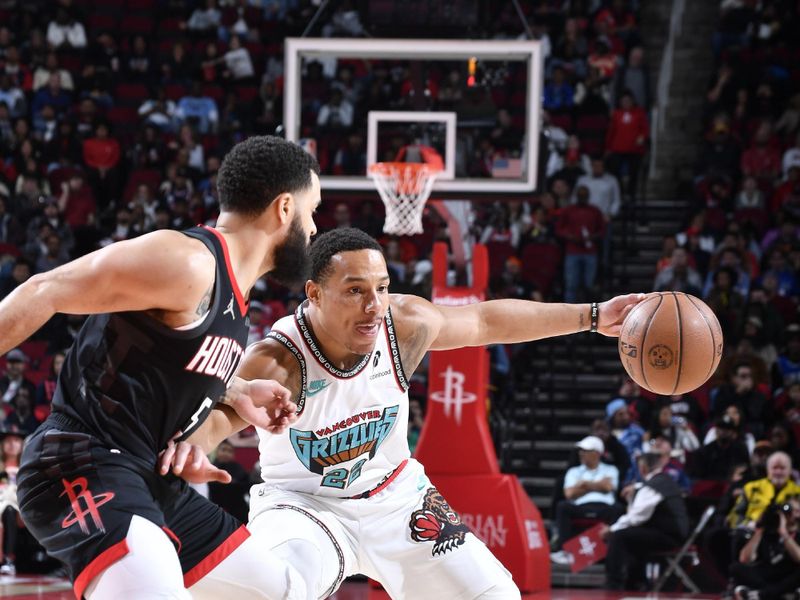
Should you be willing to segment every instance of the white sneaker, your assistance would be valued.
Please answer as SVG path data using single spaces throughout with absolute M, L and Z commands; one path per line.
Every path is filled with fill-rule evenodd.
M 13 562 L 7 559 L 0 567 L 0 575 L 12 576 L 16 575 L 16 568 Z
M 574 562 L 574 558 L 572 554 L 563 550 L 558 551 L 550 553 L 550 558 L 551 562 L 561 565 L 570 565 Z

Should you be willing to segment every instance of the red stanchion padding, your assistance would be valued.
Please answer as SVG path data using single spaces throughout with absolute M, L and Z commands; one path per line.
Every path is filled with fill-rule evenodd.
M 487 421 L 486 408 L 489 363 L 487 351 L 483 348 L 465 348 L 461 349 L 430 353 L 428 399 L 424 424 L 414 456 L 424 464 L 428 473 L 445 474 L 499 474 L 500 471 Z
M 414 455 L 425 467 L 428 475 L 451 506 L 461 513 L 462 520 L 484 542 L 511 573 L 521 590 L 527 592 L 544 591 L 550 588 L 550 570 L 549 547 L 540 514 L 515 476 L 501 475 L 489 429 L 486 412 L 489 371 L 489 358 L 485 348 L 462 348 L 456 350 L 432 352 L 429 367 L 429 389 L 425 423 Z M 485 246 L 476 245 L 473 250 L 473 285 L 469 287 L 446 287 L 447 253 L 445 245 L 436 243 L 433 253 L 433 302 L 440 305 L 459 306 L 483 301 L 488 280 L 488 257 Z
M 434 484 L 453 509 L 458 512 L 462 520 L 476 536 L 486 543 L 490 550 L 511 573 L 517 586 L 525 593 L 550 590 L 551 576 L 549 550 L 546 532 L 539 511 L 529 498 L 515 475 L 454 475 L 429 475 Z

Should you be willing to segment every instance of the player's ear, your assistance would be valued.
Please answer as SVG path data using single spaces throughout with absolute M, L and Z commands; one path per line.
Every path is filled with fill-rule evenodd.
M 309 302 L 317 306 L 319 305 L 321 288 L 318 283 L 314 282 L 314 281 L 310 279 L 306 281 L 305 288 L 305 292 Z
M 291 223 L 296 202 L 292 194 L 288 193 L 283 193 L 276 197 L 273 203 L 276 212 L 276 216 L 280 225 Z

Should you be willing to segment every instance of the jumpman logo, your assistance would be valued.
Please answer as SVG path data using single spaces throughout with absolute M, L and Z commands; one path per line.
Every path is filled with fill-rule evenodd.
M 230 313 L 232 320 L 235 320 L 234 307 L 233 309 L 234 303 L 234 295 L 232 294 L 230 301 L 226 309 L 223 313 L 223 315 Z
M 62 496 L 66 493 L 73 511 L 67 515 L 62 522 L 62 529 L 66 529 L 77 522 L 85 535 L 90 533 L 86 517 L 90 516 L 96 528 L 101 532 L 105 533 L 104 525 L 98 511 L 99 507 L 114 498 L 114 493 L 110 492 L 93 495 L 88 488 L 87 478 L 79 477 L 72 482 L 62 479 L 65 491 L 60 494 Z M 85 507 L 81 507 L 81 499 Z

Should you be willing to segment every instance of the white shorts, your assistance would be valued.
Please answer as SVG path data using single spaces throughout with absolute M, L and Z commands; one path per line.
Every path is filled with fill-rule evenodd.
M 343 499 L 319 496 L 280 489 L 265 483 L 253 486 L 251 493 L 249 528 L 254 535 L 266 535 L 275 546 L 288 540 L 300 538 L 313 541 L 324 555 L 318 595 L 325 599 L 336 590 L 344 578 L 353 574 L 363 574 L 381 583 L 394 600 L 423 600 L 427 599 L 472 600 L 496 585 L 510 579 L 511 575 L 480 540 L 471 533 L 432 485 L 420 463 L 411 459 L 395 480 L 374 496 L 362 499 Z

